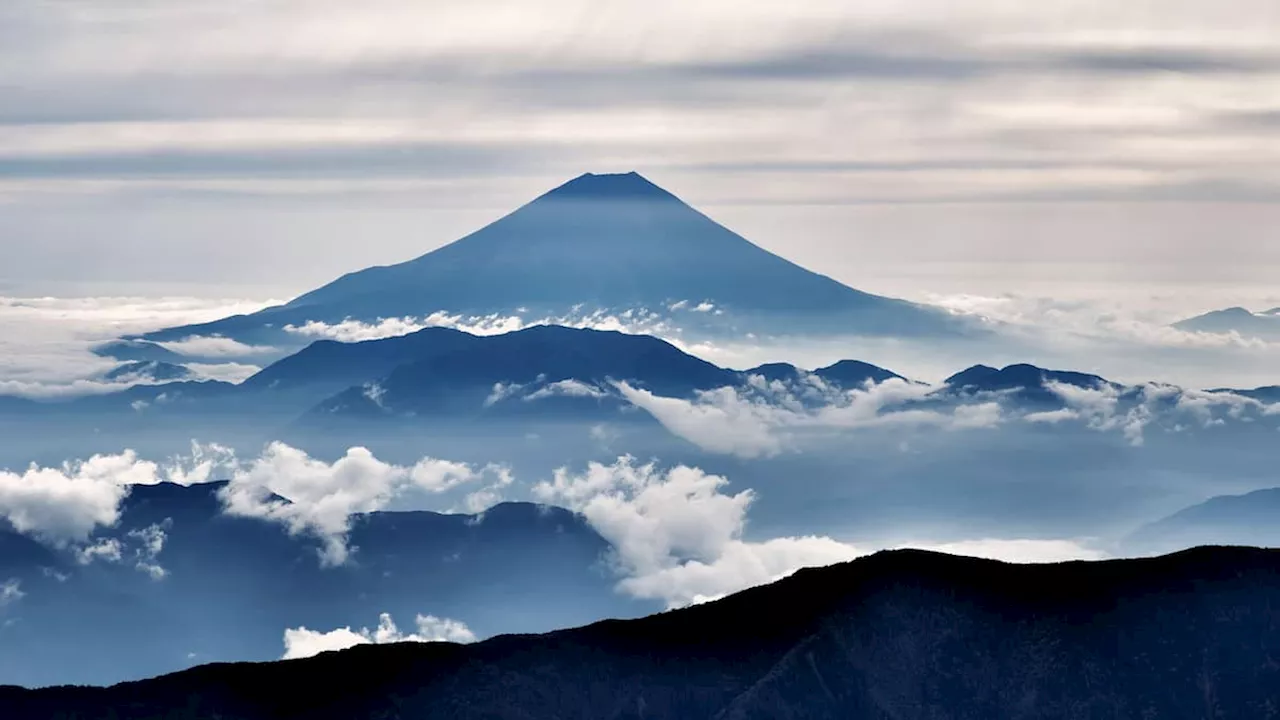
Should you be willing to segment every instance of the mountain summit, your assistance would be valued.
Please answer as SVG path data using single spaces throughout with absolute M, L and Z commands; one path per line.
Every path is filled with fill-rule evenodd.
M 633 171 L 625 174 L 584 174 L 548 192 L 493 223 L 453 243 L 408 262 L 351 273 L 284 305 L 252 315 L 152 333 L 148 339 L 170 340 L 193 335 L 261 336 L 261 330 L 314 321 L 333 323 L 349 318 L 370 321 L 388 317 L 425 316 L 438 311 L 468 314 L 516 314 L 522 311 L 556 318 L 576 309 L 620 311 L 642 308 L 665 311 L 671 307 L 713 307 L 723 314 L 717 322 L 732 323 L 738 332 L 810 329 L 851 334 L 926 335 L 954 332 L 959 321 L 939 310 L 861 292 L 798 266 L 747 241 Z M 707 321 L 713 312 L 698 313 Z

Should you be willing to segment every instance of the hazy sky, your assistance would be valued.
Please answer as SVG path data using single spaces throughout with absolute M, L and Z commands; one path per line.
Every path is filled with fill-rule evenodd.
M 1191 305 L 1265 297 L 1280 265 L 1280 72 L 1280 5 L 1272 0 L 979 1 L 931 0 L 810 0 L 786 4 L 733 0 L 526 0 L 469 2 L 306 0 L 6 0 L 0 14 L 0 294 L 154 291 L 265 297 L 286 296 L 356 267 L 405 259 L 447 242 L 580 172 L 638 170 L 758 243 L 861 288 L 919 298 L 928 292 L 1034 292 L 1074 296 L 1152 286 Z

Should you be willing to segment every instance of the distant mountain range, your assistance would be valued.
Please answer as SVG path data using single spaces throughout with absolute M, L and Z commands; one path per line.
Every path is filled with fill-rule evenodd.
M 538 324 L 515 332 L 479 336 L 448 328 L 433 327 L 397 337 L 349 343 L 321 339 L 265 368 L 242 383 L 185 380 L 163 383 L 164 376 L 183 376 L 183 368 L 160 361 L 132 361 L 111 372 L 116 379 L 131 378 L 141 383 L 122 391 L 69 400 L 36 403 L 15 398 L 0 402 L 0 413 L 72 412 L 122 414 L 132 417 L 253 416 L 287 424 L 299 419 L 312 424 L 363 422 L 375 419 L 460 421 L 504 418 L 641 421 L 648 418 L 623 397 L 615 384 L 623 382 L 661 396 L 692 399 L 700 393 L 726 387 L 749 388 L 753 376 L 794 388 L 816 380 L 839 392 L 894 380 L 913 382 L 889 369 L 851 359 L 810 371 L 785 363 L 772 363 L 741 371 L 720 367 L 686 353 L 667 341 L 648 336 Z M 929 403 L 944 404 L 986 395 L 1035 409 L 1062 407 L 1066 401 L 1054 386 L 1113 390 L 1123 401 L 1142 402 L 1140 388 L 1125 386 L 1093 374 L 1016 364 L 998 368 L 978 364 L 949 377 L 927 398 Z M 1266 403 L 1280 401 L 1275 387 L 1250 390 L 1214 390 L 1239 394 Z
M 1174 323 L 1172 327 L 1186 331 L 1216 333 L 1238 333 L 1241 337 L 1270 341 L 1280 341 L 1280 307 L 1274 308 L 1260 312 L 1253 312 L 1241 307 L 1233 307 L 1210 312 Z
M 949 336 L 975 331 L 967 321 L 942 310 L 858 291 L 771 254 L 722 226 L 636 173 L 585 174 L 556 188 L 493 223 L 453 243 L 408 262 L 353 272 L 280 306 L 213 322 L 155 331 L 108 350 L 117 356 L 127 351 L 138 359 L 159 359 L 137 341 L 178 341 L 193 336 L 222 336 L 257 344 L 298 342 L 283 329 L 313 322 L 336 324 L 348 320 L 374 322 L 385 318 L 424 317 L 436 312 L 559 317 L 575 308 L 623 311 L 642 308 L 662 312 L 684 305 L 708 311 L 682 313 L 682 324 L 702 324 L 738 335 L 751 331 L 790 334 L 813 331 L 828 334 L 895 336 Z
M 1280 627 L 1274 616 L 1280 601 L 1280 551 L 1219 547 L 1197 549 L 1159 558 L 1048 565 L 1015 565 L 915 551 L 884 552 L 843 565 L 801 571 L 787 579 L 715 602 L 632 621 L 610 621 L 540 636 L 506 636 L 467 646 L 440 643 L 365 646 L 299 661 L 207 666 L 152 680 L 105 688 L 0 689 L 0 714 L 7 718 L 222 718 L 226 720 L 388 718 L 587 719 L 836 718 L 875 720 L 890 718 L 1212 718 L 1257 720 L 1280 708 Z
M 481 516 L 424 512 L 381 512 L 353 517 L 350 545 L 357 549 L 346 566 L 322 568 L 317 557 L 318 542 L 308 536 L 291 537 L 281 524 L 224 514 L 216 494 L 224 482 L 185 487 L 176 485 L 133 486 L 118 526 L 94 537 L 96 544 L 116 540 L 123 551 L 115 562 L 104 556 L 82 566 L 72 552 L 56 550 L 0 527 L 0 581 L 19 579 L 23 598 L 5 605 L 0 616 L 0 679 L 26 685 L 57 683 L 107 683 L 156 674 L 212 660 L 273 659 L 281 655 L 283 630 L 301 625 L 324 630 L 372 625 L 381 611 L 410 622 L 419 613 L 458 618 L 482 636 L 502 631 L 543 631 L 612 616 L 634 616 L 658 609 L 654 604 L 634 601 L 614 591 L 615 578 L 599 566 L 610 547 L 581 517 L 559 508 L 522 503 L 497 504 Z M 155 527 L 163 533 L 162 549 L 153 557 L 145 555 L 135 533 Z M 135 566 L 140 559 L 166 569 L 160 581 Z
M 1275 547 L 1280 547 L 1280 488 L 1268 488 L 1241 495 L 1217 496 L 1142 527 L 1125 540 L 1125 548 L 1135 552 L 1158 552 L 1208 542 Z

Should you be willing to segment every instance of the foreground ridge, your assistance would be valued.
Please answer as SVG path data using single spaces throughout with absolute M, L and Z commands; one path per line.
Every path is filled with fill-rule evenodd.
M 1208 546 L 1157 558 L 1021 566 L 921 551 L 888 551 L 838 566 L 800 571 L 788 579 L 715 602 L 632 621 L 610 621 L 542 636 L 503 636 L 469 647 L 448 644 L 371 646 L 286 663 L 215 665 L 111 688 L 0 689 L 0 714 L 7 718 L 435 718 L 1022 718 L 1182 717 L 1263 718 L 1280 704 L 1280 666 L 1273 654 L 1280 645 L 1280 551 Z

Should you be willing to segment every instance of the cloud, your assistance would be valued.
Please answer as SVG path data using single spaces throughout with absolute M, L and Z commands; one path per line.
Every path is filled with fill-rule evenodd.
M 339 323 L 332 324 L 313 320 L 300 325 L 287 325 L 284 330 L 295 335 L 336 340 L 342 342 L 360 342 L 402 336 L 433 327 L 451 328 L 481 337 L 509 333 L 533 326 L 550 325 L 638 334 L 655 334 L 678 333 L 666 316 L 642 307 L 586 310 L 585 306 L 575 306 L 566 312 L 530 316 L 527 308 L 514 315 L 491 314 L 485 315 L 469 315 L 439 310 L 424 316 L 409 316 L 394 318 L 383 318 L 370 322 L 349 318 Z M 713 308 L 705 302 L 706 310 Z
M 263 346 L 251 346 L 227 337 L 213 336 L 199 336 L 193 335 L 177 341 L 162 342 L 156 343 L 166 349 L 185 356 L 208 358 L 243 358 L 257 356 L 276 352 L 275 348 Z
M 114 538 L 106 538 L 94 544 L 85 546 L 77 549 L 75 554 L 78 562 L 83 565 L 91 564 L 96 560 L 113 563 L 120 562 L 122 558 L 122 546 L 119 540 Z
M 1032 422 L 1059 422 L 1065 420 L 1082 420 L 1087 427 L 1099 431 L 1118 431 L 1134 446 L 1144 445 L 1146 427 L 1158 422 L 1175 426 L 1188 419 L 1194 420 L 1204 428 L 1225 423 L 1227 419 L 1247 422 L 1255 418 L 1280 414 L 1280 403 L 1267 403 L 1231 392 L 1188 389 L 1166 384 L 1148 383 L 1125 389 L 1107 385 L 1089 388 L 1049 381 L 1045 384 L 1046 388 L 1063 400 L 1066 407 L 1060 410 L 1027 414 L 1022 419 Z
M 783 450 L 784 440 L 775 433 L 782 413 L 774 407 L 746 399 L 733 387 L 700 393 L 696 401 L 659 396 L 646 389 L 635 388 L 624 382 L 614 385 L 627 401 L 649 413 L 668 430 L 708 451 L 750 458 L 774 455 Z
M 189 455 L 170 458 L 164 467 L 165 480 L 180 485 L 187 486 L 201 484 L 219 479 L 218 474 L 234 472 L 238 464 L 236 453 L 232 448 L 215 443 L 203 443 L 192 441 Z
M 566 397 L 592 398 L 599 399 L 607 397 L 608 393 L 593 385 L 576 380 L 568 379 L 547 384 L 532 393 L 524 396 L 523 401 L 536 401 L 541 399 L 559 396 Z
M 324 652 L 344 650 L 358 645 L 415 642 L 421 643 L 446 642 L 463 644 L 476 642 L 476 635 L 463 623 L 455 620 L 420 614 L 416 618 L 417 633 L 404 635 L 395 624 L 390 614 L 382 613 L 377 628 L 371 631 L 365 627 L 357 631 L 345 627 L 326 632 L 319 632 L 303 627 L 286 629 L 284 635 L 285 651 L 281 659 L 288 660 L 311 657 Z
M 167 539 L 167 530 L 171 523 L 171 519 L 166 519 L 165 523 L 153 524 L 146 527 L 129 531 L 126 536 L 130 539 L 137 541 L 138 547 L 134 550 L 135 568 L 139 571 L 147 574 L 154 580 L 160 580 L 168 576 L 168 571 L 158 563 L 158 557 L 162 551 Z
M 901 546 L 951 554 L 997 560 L 1013 563 L 1054 563 L 1075 560 L 1100 560 L 1108 557 L 1107 553 L 1090 547 L 1077 541 L 1060 539 L 979 539 L 940 543 L 912 542 Z
M 285 331 L 298 335 L 336 340 L 342 342 L 359 342 L 407 335 L 432 327 L 443 327 L 455 329 L 475 335 L 494 335 L 520 330 L 523 326 L 523 320 L 517 316 L 501 316 L 496 314 L 483 316 L 466 316 L 438 311 L 420 318 L 409 316 L 398 318 L 384 318 L 372 323 L 349 319 L 336 324 L 329 324 L 318 321 L 310 321 L 300 326 L 286 325 Z
M 25 592 L 21 590 L 21 580 L 16 578 L 11 578 L 0 584 L 0 608 L 13 603 L 25 597 Z
M 119 520 L 119 507 L 131 484 L 152 484 L 160 480 L 160 468 L 155 463 L 141 460 L 132 450 L 118 455 L 96 455 L 84 462 L 69 462 L 58 468 L 43 468 L 33 465 L 21 474 L 0 470 L 0 516 L 8 520 L 16 530 L 59 547 L 86 540 L 96 528 L 113 526 Z
M 655 463 L 641 464 L 625 455 L 612 464 L 590 463 L 581 474 L 562 468 L 532 489 L 535 499 L 560 504 L 582 514 L 594 529 L 614 547 L 613 565 L 621 577 L 617 589 L 635 597 L 660 600 L 673 607 L 709 601 L 743 589 L 776 581 L 804 567 L 828 565 L 850 560 L 881 548 L 874 545 L 854 545 L 825 536 L 800 536 L 750 540 L 744 537 L 749 511 L 757 496 L 750 488 L 728 494 L 729 480 L 683 464 L 664 470 Z M 916 542 L 894 545 L 1015 562 L 1056 562 L 1068 559 L 1100 559 L 1107 555 L 1076 540 L 1050 539 L 997 538 L 944 542 Z
M 310 534 L 322 541 L 321 561 L 324 566 L 343 565 L 353 550 L 346 544 L 352 515 L 382 510 L 395 498 L 413 489 L 432 494 L 441 494 L 465 484 L 481 484 L 488 481 L 486 497 L 500 497 L 500 489 L 512 483 L 510 471 L 495 465 L 476 468 L 469 465 L 425 457 L 410 468 L 380 461 L 365 447 L 352 447 L 333 464 L 311 457 L 303 451 L 279 442 L 268 444 L 261 456 L 249 462 L 237 462 L 226 487 L 219 491 L 227 514 L 279 522 L 293 535 Z
M 647 390 L 634 388 L 623 382 L 614 385 L 627 401 L 646 411 L 671 432 L 711 452 L 734 455 L 748 459 L 777 454 L 788 448 L 801 433 L 842 433 L 870 427 L 935 427 L 950 430 L 991 428 L 1003 421 L 1002 407 L 996 402 L 963 403 L 949 408 L 912 406 L 928 398 L 937 388 L 895 379 L 843 391 L 810 376 L 798 385 L 779 382 L 767 383 L 761 377 L 750 377 L 746 387 L 730 387 L 698 392 L 692 400 L 658 396 Z
M 200 363 L 187 363 L 186 367 L 195 375 L 197 380 L 206 380 L 226 382 L 236 384 L 242 382 L 257 373 L 261 371 L 261 367 L 256 365 L 232 362 L 214 364 Z
M 57 468 L 31 467 L 21 474 L 0 470 L 0 516 L 17 530 L 59 548 L 70 547 L 80 562 L 131 560 L 137 569 L 159 579 L 168 573 L 157 561 L 167 538 L 168 523 L 133 529 L 121 537 L 92 537 L 97 529 L 115 527 L 120 517 L 120 507 L 132 485 L 164 482 L 191 485 L 229 477 L 220 494 L 226 513 L 282 523 L 291 534 L 310 534 L 322 540 L 321 562 L 330 565 L 345 563 L 351 550 L 345 543 L 351 515 L 376 511 L 410 491 L 440 496 L 466 485 L 476 489 L 461 499 L 461 508 L 478 513 L 501 501 L 515 479 L 508 468 L 494 464 L 478 466 L 427 457 L 409 467 L 383 463 L 365 448 L 353 447 L 332 464 L 309 456 L 303 451 L 279 442 L 269 444 L 259 457 L 244 461 L 228 446 L 193 443 L 189 455 L 169 458 L 164 464 L 142 459 L 131 449 L 117 455 L 97 455 L 85 461 L 70 461 Z
M 125 389 L 125 384 L 97 379 L 117 365 L 117 361 L 91 353 L 93 347 L 124 335 L 149 331 L 173 325 L 211 320 L 227 315 L 256 310 L 265 304 L 248 300 L 171 297 L 0 297 L 0 393 L 36 398 L 48 398 L 107 393 Z
M 134 568 L 158 581 L 168 576 L 168 571 L 158 563 L 158 557 L 164 547 L 167 537 L 167 530 L 172 524 L 172 519 L 167 519 L 162 523 L 153 524 L 144 528 L 133 529 L 126 533 L 123 538 L 107 537 L 99 538 L 94 542 L 73 549 L 73 554 L 77 562 L 83 566 L 98 562 L 118 564 L 130 559 L 134 564 Z M 61 581 L 65 581 L 66 576 L 54 576 Z
M 541 501 L 561 504 L 583 514 L 591 525 L 613 546 L 617 568 L 623 576 L 618 589 L 640 598 L 660 599 L 674 607 L 775 580 L 805 565 L 826 564 L 858 556 L 859 550 L 826 538 L 780 538 L 757 544 L 742 539 L 748 509 L 756 496 L 748 489 L 729 496 L 723 492 L 727 479 L 681 465 L 663 472 L 655 464 L 638 465 L 628 456 L 610 465 L 591 463 L 584 474 L 575 475 L 563 468 L 555 472 L 552 480 L 537 484 L 532 493 Z

